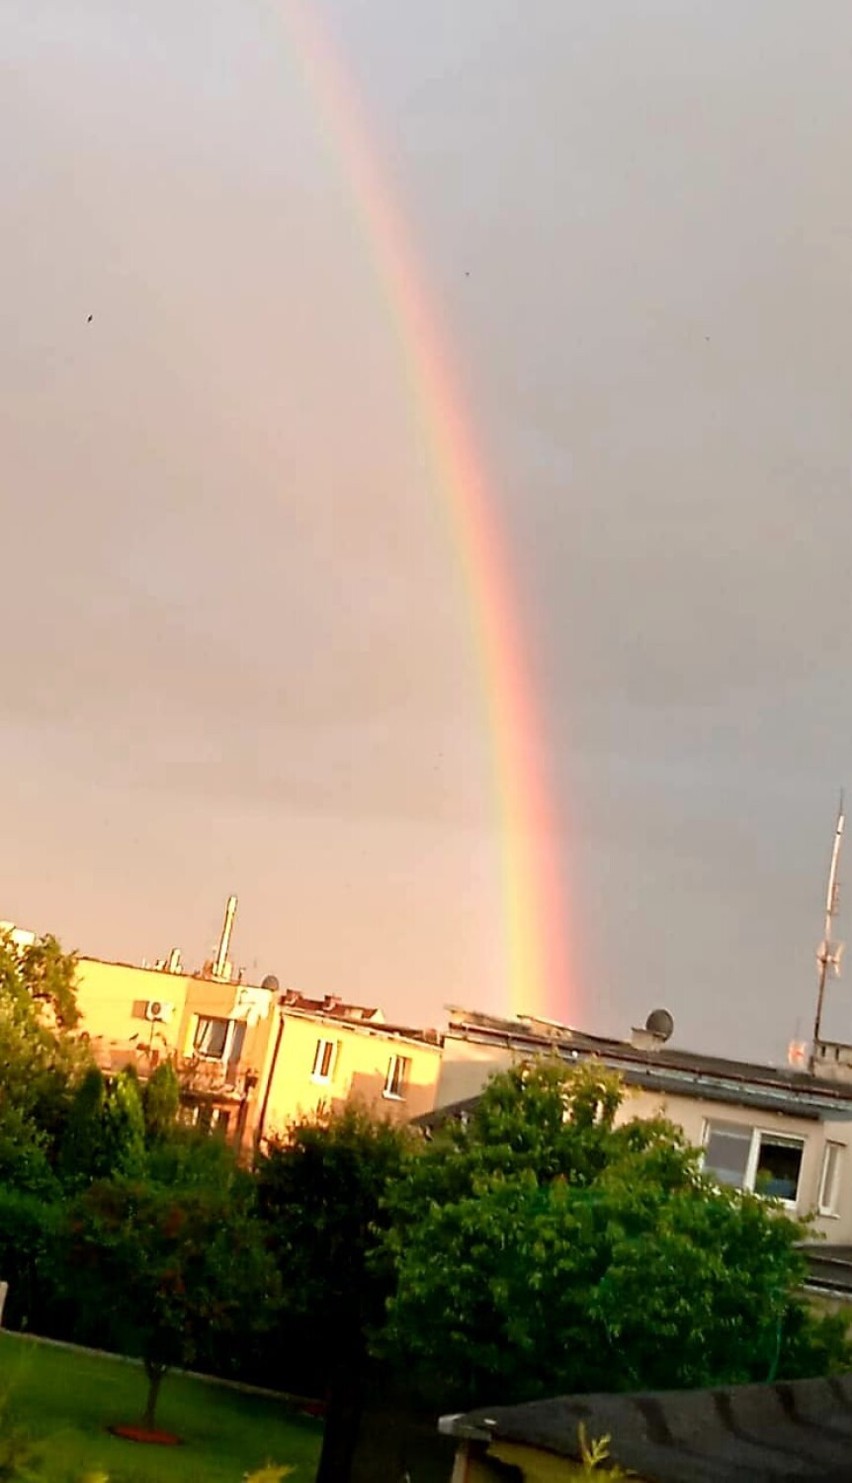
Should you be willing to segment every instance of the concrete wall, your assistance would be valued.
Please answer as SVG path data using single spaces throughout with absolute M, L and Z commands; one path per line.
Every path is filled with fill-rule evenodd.
M 95 1057 L 103 1069 L 117 1069 L 131 1060 L 138 1061 L 140 1052 L 151 1051 L 163 1058 L 177 1051 L 187 996 L 192 981 L 187 976 L 79 957 L 76 978 L 77 1003 L 82 1017 L 81 1029 L 89 1035 Z M 146 1018 L 146 1007 L 152 1000 L 173 1005 L 173 1011 L 167 1022 L 155 1023 Z
M 504 1070 L 522 1058 L 508 1049 L 468 1042 L 450 1035 L 445 1040 L 440 1073 L 436 1094 L 435 1107 L 446 1106 L 476 1095 L 482 1090 L 489 1076 L 500 1070 Z
M 696 1096 L 659 1095 L 627 1087 L 625 1098 L 618 1115 L 618 1122 L 634 1117 L 664 1116 L 682 1128 L 689 1142 L 698 1148 L 703 1144 L 707 1121 L 728 1122 L 751 1126 L 762 1132 L 800 1138 L 804 1147 L 795 1215 L 802 1217 L 813 1214 L 813 1232 L 823 1234 L 833 1242 L 845 1241 L 852 1233 L 852 1200 L 846 1187 L 850 1182 L 848 1143 L 852 1134 L 852 1122 L 822 1122 L 781 1112 L 744 1106 L 735 1102 L 725 1103 Z M 825 1148 L 828 1142 L 835 1142 L 843 1148 L 841 1195 L 837 1215 L 824 1216 L 816 1214 Z

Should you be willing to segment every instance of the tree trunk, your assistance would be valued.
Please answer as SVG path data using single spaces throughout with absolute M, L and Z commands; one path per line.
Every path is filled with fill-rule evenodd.
M 143 1416 L 143 1424 L 150 1430 L 155 1430 L 155 1417 L 157 1404 L 162 1381 L 166 1372 L 166 1366 L 153 1362 L 145 1361 L 145 1369 L 149 1384 L 146 1404 Z
M 315 1483 L 349 1483 L 362 1415 L 364 1398 L 363 1387 L 363 1359 L 361 1364 L 352 1363 L 338 1370 L 331 1383 L 325 1420 L 322 1449 Z

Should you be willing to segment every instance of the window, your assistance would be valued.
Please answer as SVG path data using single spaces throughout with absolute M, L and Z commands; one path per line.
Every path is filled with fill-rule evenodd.
M 758 1134 L 758 1148 L 753 1187 L 757 1193 L 777 1198 L 788 1203 L 796 1203 L 804 1144 L 801 1139 L 767 1134 Z
M 703 1165 L 720 1183 L 774 1197 L 792 1206 L 797 1200 L 804 1142 L 801 1138 L 765 1132 L 747 1125 L 714 1120 L 706 1122 Z
M 404 1097 L 407 1087 L 411 1063 L 409 1058 L 393 1054 L 390 1059 L 383 1096 L 400 1099 Z
M 337 1042 L 321 1038 L 317 1042 L 316 1050 L 313 1064 L 312 1077 L 314 1081 L 326 1083 L 331 1081 L 336 1060 Z
M 194 1036 L 194 1049 L 197 1054 L 217 1059 L 222 1059 L 224 1054 L 230 1021 L 226 1019 L 203 1017 L 199 1017 Z
M 753 1129 L 748 1126 L 724 1123 L 708 1123 L 705 1144 L 704 1167 L 715 1175 L 719 1183 L 740 1188 L 745 1187 L 753 1133 Z
M 231 1062 L 239 1060 L 242 1052 L 246 1031 L 246 1022 L 220 1018 L 199 1016 L 192 1041 L 194 1053 L 205 1058 Z
M 836 1215 L 838 1211 L 840 1176 L 844 1146 L 835 1142 L 827 1142 L 825 1147 L 819 1188 L 818 1207 L 820 1213 L 826 1215 Z

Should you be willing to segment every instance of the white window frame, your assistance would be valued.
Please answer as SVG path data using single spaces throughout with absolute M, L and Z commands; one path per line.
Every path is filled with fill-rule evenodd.
M 237 1020 L 221 1015 L 197 1015 L 193 1033 L 193 1054 L 204 1061 L 212 1061 L 222 1064 L 227 1064 L 231 1058 L 231 1052 L 236 1032 Z M 227 1025 L 222 1051 L 219 1055 L 198 1049 L 196 1045 L 196 1039 L 201 1021 L 224 1021 Z
M 405 1100 L 411 1068 L 411 1057 L 395 1053 L 390 1058 L 384 1088 L 382 1095 L 388 1099 L 398 1101 Z M 394 1091 L 393 1089 L 394 1085 L 399 1085 L 400 1091 Z
M 820 1174 L 817 1208 L 820 1215 L 837 1219 L 842 1165 L 846 1145 L 836 1140 L 827 1140 L 823 1152 Z
M 801 1157 L 796 1195 L 792 1201 L 778 1196 L 773 1197 L 787 1210 L 794 1211 L 798 1209 L 801 1191 L 801 1178 L 807 1140 L 804 1135 L 786 1133 L 759 1126 L 751 1126 L 751 1142 L 742 1185 L 743 1190 L 752 1193 L 762 1193 L 755 1190 L 762 1139 L 801 1148 Z M 705 1118 L 702 1145 L 706 1149 L 712 1128 L 725 1126 L 728 1120 L 717 1118 Z M 734 1124 L 740 1128 L 749 1124 Z M 713 1170 L 709 1167 L 706 1172 L 713 1174 Z
M 339 1042 L 321 1036 L 317 1041 L 311 1076 L 312 1083 L 327 1085 L 333 1081 L 339 1052 Z M 330 1053 L 327 1072 L 323 1073 L 322 1068 L 326 1048 L 330 1048 Z

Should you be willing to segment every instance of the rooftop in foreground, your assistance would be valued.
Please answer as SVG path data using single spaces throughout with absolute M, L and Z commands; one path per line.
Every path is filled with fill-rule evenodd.
M 612 1460 L 649 1483 L 782 1483 L 783 1479 L 808 1483 L 847 1483 L 852 1475 L 852 1375 L 835 1378 L 679 1392 L 566 1396 L 521 1405 L 490 1408 L 441 1419 L 441 1431 L 486 1449 L 494 1443 L 507 1442 L 566 1458 L 579 1457 L 578 1428 L 582 1422 L 589 1440 L 609 1435 Z

